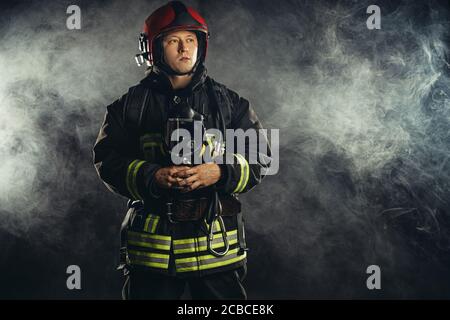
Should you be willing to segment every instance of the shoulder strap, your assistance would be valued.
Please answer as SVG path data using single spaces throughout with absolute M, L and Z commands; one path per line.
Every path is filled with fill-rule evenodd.
M 212 78 L 208 77 L 206 81 L 208 95 L 210 102 L 211 100 L 216 110 L 214 110 L 218 118 L 219 129 L 222 127 L 221 121 L 223 121 L 225 125 L 231 118 L 231 100 L 228 95 L 226 88 L 222 85 L 213 80 Z M 225 132 L 222 133 L 225 135 Z
M 147 107 L 147 102 L 149 98 L 150 93 L 150 89 L 146 87 L 141 85 L 137 85 L 129 89 L 125 102 L 124 111 L 124 121 L 126 128 L 134 132 L 139 132 L 141 128 L 142 120 L 144 114 Z
M 218 103 L 223 107 L 231 108 L 231 98 L 228 93 L 228 91 L 225 86 L 208 77 L 209 81 L 207 81 L 207 85 L 208 84 L 210 88 L 212 88 L 215 94 L 219 99 Z M 226 110 L 228 112 L 232 110 Z

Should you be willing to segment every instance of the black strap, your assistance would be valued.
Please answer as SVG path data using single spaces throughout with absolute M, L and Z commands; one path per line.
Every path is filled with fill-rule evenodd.
M 128 209 L 127 213 L 121 225 L 120 234 L 120 239 L 119 260 L 119 264 L 117 268 L 117 270 L 124 270 L 125 273 L 125 268 L 130 265 L 130 263 L 127 250 L 127 235 L 128 227 L 132 210 L 132 208 Z
M 240 248 L 238 252 L 238 255 L 240 255 L 244 254 L 244 252 L 249 250 L 246 245 L 245 235 L 244 224 L 244 220 L 242 212 L 239 212 L 237 215 L 238 238 Z
M 218 124 L 223 132 L 224 138 L 225 141 L 226 119 L 220 106 L 225 106 L 229 116 L 231 116 L 231 102 L 229 97 L 224 86 L 218 85 L 215 81 L 208 77 L 207 82 L 208 90 L 208 94 L 210 97 L 210 102 L 212 97 L 215 103 L 218 120 Z M 244 225 L 244 220 L 242 212 L 239 212 L 237 215 L 238 239 L 240 248 L 238 252 L 238 256 L 244 254 L 248 249 L 246 245 Z M 215 191 L 215 192 L 217 196 L 217 191 Z M 221 98 L 221 101 L 218 100 Z
M 142 86 L 134 86 L 129 89 L 124 105 L 124 115 L 123 113 L 125 127 L 133 132 L 138 133 L 141 128 L 142 119 L 146 109 L 150 91 L 149 88 Z M 127 249 L 127 233 L 130 223 L 131 216 L 137 203 L 128 200 L 128 211 L 122 223 L 120 233 L 119 266 L 118 264 L 117 270 L 123 270 L 124 274 L 128 274 L 130 266 L 130 262 Z
M 130 88 L 127 95 L 125 102 L 124 111 L 124 121 L 126 128 L 135 132 L 139 132 L 141 128 L 142 121 L 148 104 L 147 102 L 149 98 L 150 94 L 150 89 L 145 86 L 139 85 Z
M 225 140 L 226 121 L 225 117 L 230 115 L 231 110 L 229 109 L 231 108 L 229 104 L 230 102 L 228 98 L 224 88 L 212 79 L 213 78 L 207 77 L 206 82 L 207 92 L 209 103 L 214 105 L 214 112 L 216 116 L 216 126 L 222 131 L 224 142 Z M 223 107 L 226 107 L 227 115 L 223 114 Z
M 120 234 L 120 239 L 119 260 L 119 264 L 116 270 L 123 270 L 125 275 L 128 273 L 130 265 L 130 262 L 127 249 L 127 232 L 129 228 L 132 218 L 132 214 L 137 206 L 142 205 L 141 201 L 134 201 L 128 200 L 128 210 L 121 225 Z

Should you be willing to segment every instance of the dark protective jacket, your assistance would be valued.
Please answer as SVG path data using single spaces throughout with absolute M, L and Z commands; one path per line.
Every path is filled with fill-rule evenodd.
M 222 232 L 226 232 L 229 245 L 229 252 L 223 257 L 212 256 L 206 247 L 206 231 L 209 226 L 205 220 L 182 222 L 175 224 L 169 222 L 164 211 L 164 190 L 160 190 L 154 181 L 154 172 L 167 164 L 167 155 L 162 142 L 168 110 L 183 100 L 204 116 L 206 128 L 219 128 L 218 107 L 227 129 L 262 129 L 260 122 L 247 100 L 208 77 L 204 67 L 200 67 L 187 87 L 174 91 L 168 78 L 163 74 L 154 71 L 120 98 L 107 107 L 103 123 L 93 149 L 94 163 L 99 176 L 110 190 L 132 200 L 143 200 L 139 205 L 131 207 L 124 222 L 127 231 L 121 233 L 126 239 L 126 253 L 127 263 L 134 267 L 141 268 L 178 276 L 200 275 L 237 268 L 246 263 L 246 253 L 242 214 L 223 216 L 225 231 L 216 220 L 213 224 L 214 237 L 211 246 L 219 251 L 225 246 Z M 234 154 L 234 164 L 221 164 L 221 177 L 218 183 L 214 186 L 220 195 L 238 199 L 238 194 L 247 192 L 260 182 L 262 178 L 261 170 L 265 165 L 258 156 L 258 163 L 249 163 L 250 147 L 247 140 L 244 154 Z M 258 150 L 260 155 L 269 156 L 270 150 Z M 234 152 L 226 148 L 227 153 Z

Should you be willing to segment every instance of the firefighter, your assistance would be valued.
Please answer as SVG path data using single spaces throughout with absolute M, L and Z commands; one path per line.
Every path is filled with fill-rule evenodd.
M 137 62 L 148 66 L 146 77 L 120 98 L 106 108 L 106 114 L 93 150 L 94 164 L 100 178 L 111 191 L 129 199 L 129 209 L 122 224 L 119 268 L 126 276 L 122 294 L 124 299 L 180 299 L 187 285 L 192 299 L 246 299 L 246 292 L 242 284 L 246 271 L 247 250 L 245 241 L 244 222 L 238 195 L 247 192 L 262 180 L 263 161 L 249 162 L 250 146 L 246 140 L 245 151 L 240 154 L 228 148 L 224 129 L 262 129 L 261 124 L 248 101 L 208 76 L 205 67 L 209 34 L 206 22 L 198 12 L 178 1 L 173 1 L 154 11 L 146 20 L 139 41 L 141 52 L 136 58 Z M 173 137 L 174 129 L 182 127 L 192 133 L 192 123 L 201 123 L 202 135 L 206 142 L 192 147 L 192 154 L 208 155 L 214 160 L 198 164 L 192 162 L 192 157 L 184 157 L 182 163 L 173 163 Z M 219 129 L 223 136 L 207 135 L 207 129 Z M 232 154 L 233 161 L 216 161 Z

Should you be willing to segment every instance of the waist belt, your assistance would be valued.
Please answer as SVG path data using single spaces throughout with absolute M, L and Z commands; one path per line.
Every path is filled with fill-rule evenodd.
M 172 209 L 172 218 L 176 221 L 190 221 L 199 220 L 203 218 L 206 213 L 208 207 L 209 201 L 205 197 L 200 199 L 184 200 L 177 200 L 173 202 Z
M 207 212 L 209 204 L 209 198 L 200 198 L 198 199 L 193 199 L 173 200 L 171 207 L 172 213 L 171 218 L 176 221 L 194 221 L 199 220 L 204 218 Z M 221 216 L 230 216 L 238 214 L 241 210 L 241 205 L 238 200 L 231 196 L 219 196 L 222 205 L 222 209 Z

